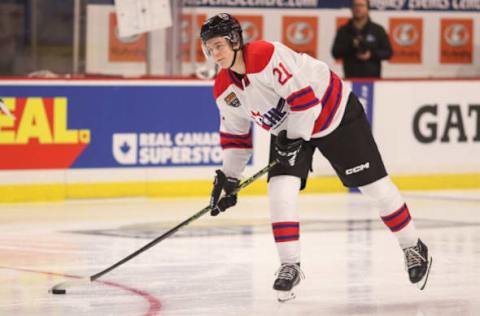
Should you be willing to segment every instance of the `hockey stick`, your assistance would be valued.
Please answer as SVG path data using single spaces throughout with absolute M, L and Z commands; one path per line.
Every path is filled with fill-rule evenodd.
M 141 248 L 107 268 L 86 278 L 72 282 L 88 282 L 88 281 L 92 282 L 133 258 L 152 247 L 158 243 L 171 236 L 181 228 L 189 224 L 202 216 L 211 210 L 211 206 L 207 206 L 189 218 L 183 221 L 160 236 L 156 238 Z M 276 165 L 278 161 L 274 161 L 247 179 L 243 181 L 233 193 L 235 194 L 255 181 L 269 171 L 272 167 Z M 54 285 L 51 291 L 54 294 L 66 294 L 66 289 L 64 288 L 68 285 L 69 281 Z

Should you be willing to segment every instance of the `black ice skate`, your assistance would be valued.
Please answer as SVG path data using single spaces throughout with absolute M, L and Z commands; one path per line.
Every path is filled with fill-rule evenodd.
M 295 295 L 292 291 L 293 287 L 299 284 L 301 279 L 305 278 L 303 273 L 300 269 L 300 263 L 283 263 L 276 273 L 277 277 L 274 283 L 273 288 L 278 291 L 278 302 L 285 302 L 294 299 Z
M 427 282 L 428 278 L 433 259 L 428 253 L 428 249 L 426 245 L 419 239 L 416 246 L 411 247 L 403 249 L 405 256 L 405 261 L 406 269 L 409 275 L 409 278 L 412 283 L 417 285 L 420 290 L 423 290 Z

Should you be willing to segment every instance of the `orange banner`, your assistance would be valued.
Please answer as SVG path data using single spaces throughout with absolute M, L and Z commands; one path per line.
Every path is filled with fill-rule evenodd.
M 251 41 L 259 40 L 263 40 L 263 16 L 259 15 L 235 15 L 242 27 L 243 33 L 244 43 L 247 43 Z
M 109 62 L 146 62 L 146 50 L 147 38 L 146 34 L 136 35 L 131 36 L 123 38 L 120 38 L 118 34 L 118 27 L 116 15 L 115 13 L 110 13 L 109 20 Z
M 289 47 L 294 50 L 301 53 L 305 53 L 313 57 L 317 58 L 318 32 L 318 18 L 310 16 L 284 16 L 282 20 L 282 28 L 283 32 L 282 37 L 282 42 Z
M 422 63 L 423 32 L 423 18 L 390 18 L 389 29 L 389 34 L 393 51 L 393 55 L 389 62 L 396 64 L 418 64 Z
M 201 63 L 205 62 L 205 57 L 202 51 L 201 43 L 200 34 L 201 27 L 206 20 L 206 14 L 196 15 L 196 28 L 194 36 L 195 41 L 192 40 L 192 33 L 193 29 L 192 16 L 191 14 L 183 14 L 182 17 L 182 31 L 181 35 L 182 45 L 182 54 L 184 62 L 191 62 L 191 43 L 195 42 L 195 55 L 196 61 Z
M 336 30 L 337 30 L 344 25 L 347 24 L 350 18 L 346 16 L 341 16 L 336 18 Z
M 440 37 L 440 64 L 472 64 L 473 48 L 473 19 L 441 19 Z
M 336 17 L 336 30 L 338 31 L 339 28 L 348 23 L 350 17 L 344 16 L 340 16 L 342 17 Z M 334 61 L 338 64 L 342 64 L 342 60 L 341 59 L 337 59 Z

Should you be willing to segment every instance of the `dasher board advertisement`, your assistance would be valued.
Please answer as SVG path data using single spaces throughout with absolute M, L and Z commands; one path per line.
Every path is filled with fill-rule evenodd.
M 14 116 L 0 113 L 0 170 L 132 167 L 193 166 L 220 166 L 222 161 L 218 130 L 219 124 L 218 111 L 214 102 L 211 85 L 178 85 L 174 86 L 160 85 L 119 85 L 115 83 L 93 85 L 78 83 L 74 84 L 4 85 L 1 89 L 3 102 Z
M 388 81 L 376 83 L 374 96 L 375 112 L 373 123 L 373 129 L 375 137 L 382 151 L 383 157 L 389 171 L 398 174 L 452 173 L 478 172 L 480 168 L 480 96 L 472 91 L 478 90 L 478 81 L 426 81 L 404 82 Z

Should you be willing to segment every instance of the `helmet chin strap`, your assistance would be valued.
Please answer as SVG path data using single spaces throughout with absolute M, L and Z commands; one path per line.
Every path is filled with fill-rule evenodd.
M 234 65 L 236 61 L 238 51 L 241 49 L 238 48 L 236 49 L 234 49 L 234 57 L 231 64 L 228 68 L 231 69 Z

